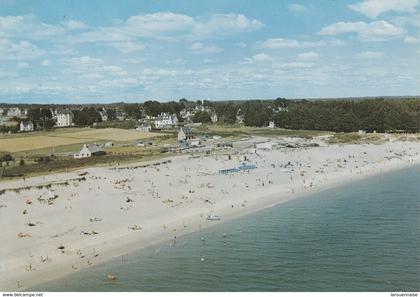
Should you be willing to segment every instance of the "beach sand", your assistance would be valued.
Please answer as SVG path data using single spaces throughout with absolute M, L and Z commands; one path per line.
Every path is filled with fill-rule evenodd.
M 257 150 L 244 144 L 235 149 L 202 156 L 183 155 L 152 162 L 126 165 L 119 167 L 96 167 L 69 173 L 56 174 L 0 183 L 0 221 L 2 228 L 0 235 L 0 291 L 9 291 L 23 290 L 37 284 L 58 278 L 158 242 L 175 243 L 178 236 L 191 232 L 326 188 L 375 174 L 420 163 L 420 143 L 393 140 L 380 144 L 362 144 L 328 145 L 321 142 L 319 147 L 294 148 L 283 148 L 272 150 Z M 246 159 L 246 163 L 256 164 L 258 168 L 227 175 L 219 174 L 219 170 L 238 166 Z M 207 221 L 207 215 L 220 215 L 221 221 Z

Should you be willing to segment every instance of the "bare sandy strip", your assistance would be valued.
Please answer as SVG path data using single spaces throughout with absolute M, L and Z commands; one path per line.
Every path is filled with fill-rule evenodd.
M 59 174 L 1 183 L 0 190 L 0 221 L 2 228 L 0 235 L 0 291 L 21 290 L 46 281 L 52 280 L 158 242 L 170 242 L 174 237 L 191 232 L 323 189 L 378 173 L 420 163 L 420 142 L 394 142 L 377 145 L 326 145 L 308 148 L 286 148 L 270 151 L 256 150 L 252 148 L 201 157 L 181 156 L 159 161 L 159 165 L 142 166 L 134 164 L 123 168 L 92 168 L 76 172 Z M 257 169 L 226 175 L 219 174 L 218 170 L 239 166 L 246 158 L 249 163 L 257 164 Z M 220 215 L 222 220 L 218 222 L 205 219 L 210 214 Z M 18 191 L 12 189 L 25 188 Z

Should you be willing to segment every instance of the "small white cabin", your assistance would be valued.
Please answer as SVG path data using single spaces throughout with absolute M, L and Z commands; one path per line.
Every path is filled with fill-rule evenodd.
M 79 153 L 73 155 L 75 159 L 86 158 L 96 155 L 101 155 L 105 154 L 105 151 L 103 149 L 103 145 L 99 144 L 93 144 L 87 145 L 85 143 Z

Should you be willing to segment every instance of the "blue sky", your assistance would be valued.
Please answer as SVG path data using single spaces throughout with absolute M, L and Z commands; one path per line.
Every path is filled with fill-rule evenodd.
M 226 0 L 198 1 L 129 1 L 11 0 L 0 0 L 0 102 L 44 102 L 67 103 L 100 102 L 141 102 L 151 99 L 166 101 L 182 98 L 195 99 L 207 98 L 214 100 L 286 97 L 301 98 L 394 95 L 420 95 L 420 0 L 286 1 L 230 1 Z

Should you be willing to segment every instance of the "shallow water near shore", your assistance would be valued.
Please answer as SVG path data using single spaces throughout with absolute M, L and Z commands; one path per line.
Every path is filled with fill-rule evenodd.
M 144 249 L 54 281 L 31 288 L 27 291 L 267 291 L 420 291 L 420 167 L 417 166 L 376 176 L 304 197 L 230 221 L 225 222 L 205 230 L 179 237 L 174 246 L 167 242 Z M 111 273 L 117 277 L 116 281 L 107 281 L 106 276 Z

